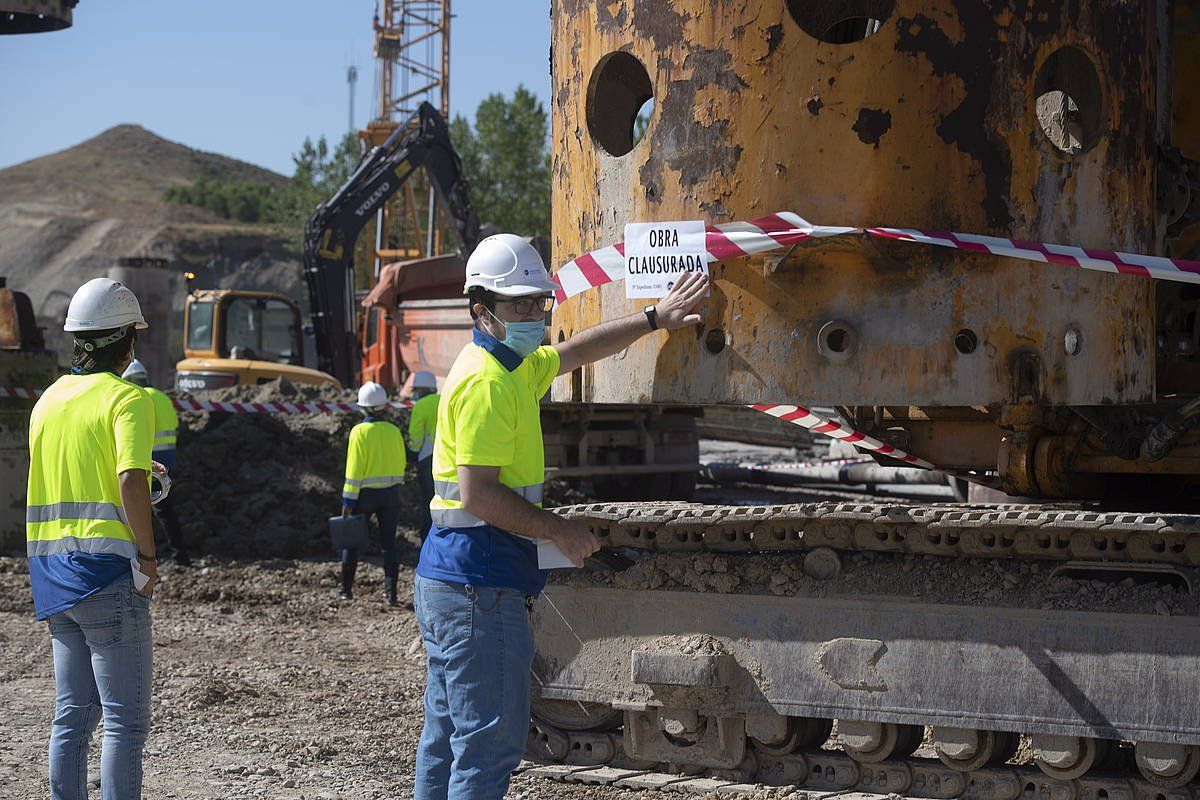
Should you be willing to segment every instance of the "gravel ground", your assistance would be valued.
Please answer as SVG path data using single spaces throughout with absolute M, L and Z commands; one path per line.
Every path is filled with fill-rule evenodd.
M 145 796 L 157 798 L 385 798 L 410 796 L 416 743 L 422 719 L 423 651 L 411 649 L 418 626 L 407 608 L 389 609 L 382 601 L 382 573 L 377 564 L 360 569 L 359 598 L 347 604 L 330 597 L 338 569 L 333 561 L 273 561 L 221 563 L 207 560 L 187 570 L 166 565 L 154 603 L 155 668 L 152 733 L 146 748 Z M 46 798 L 45 749 L 53 708 L 53 676 L 48 633 L 33 617 L 24 558 L 1 558 L 0 563 L 0 763 L 0 798 Z M 562 785 L 517 777 L 509 798 L 627 799 L 659 796 L 607 788 Z M 98 769 L 99 739 L 92 751 L 92 772 Z M 412 572 L 404 569 L 402 591 L 409 590 Z
M 340 602 L 330 595 L 337 582 L 338 564 L 326 558 L 229 561 L 207 556 L 188 569 L 165 563 L 154 603 L 155 639 L 154 727 L 146 750 L 146 798 L 386 798 L 411 796 L 415 746 L 421 725 L 424 661 L 411 608 L 389 609 L 382 601 L 382 577 L 378 559 L 360 569 L 355 602 Z M 1043 565 L 1027 566 L 1005 582 L 1006 572 L 984 563 L 868 556 L 847 558 L 842 576 L 828 583 L 807 578 L 800 559 L 789 555 L 769 564 L 758 557 L 732 560 L 708 555 L 684 570 L 684 561 L 674 556 L 649 558 L 621 581 L 704 591 L 735 578 L 723 591 L 824 595 L 831 590 L 853 593 L 904 583 L 917 593 L 944 601 L 1071 607 L 1098 605 L 1163 614 L 1198 613 L 1191 596 L 1166 587 L 1095 586 L 1084 580 L 1048 579 Z M 0 798 L 46 798 L 45 749 L 53 707 L 53 681 L 49 639 L 45 625 L 34 621 L 24 558 L 0 558 Z M 509 798 L 583 800 L 665 800 L 678 794 L 561 784 L 516 776 Z M 829 499 L 832 493 L 760 487 L 701 487 L 699 502 L 757 504 Z M 402 529 L 402 594 L 409 591 L 415 554 L 413 531 Z M 764 790 L 755 800 L 804 794 L 787 790 Z M 562 490 L 560 502 L 583 502 L 577 493 Z M 92 772 L 98 768 L 99 742 L 92 752 Z M 945 586 L 959 586 L 957 597 L 942 594 Z

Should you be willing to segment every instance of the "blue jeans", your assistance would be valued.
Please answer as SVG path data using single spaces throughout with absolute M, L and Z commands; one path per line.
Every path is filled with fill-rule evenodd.
M 396 533 L 401 511 L 401 503 L 399 487 L 388 487 L 383 489 L 363 488 L 355 505 L 355 513 L 368 517 L 375 513 L 379 527 L 385 575 L 391 578 L 398 574 L 398 555 L 396 543 Z M 341 554 L 342 564 L 352 573 L 356 570 L 360 553 L 355 549 L 342 549 Z
M 417 751 L 414 800 L 501 800 L 509 787 L 510 775 L 522 759 L 530 723 L 530 688 L 533 642 L 526 595 L 516 590 L 449 583 L 416 576 L 414 586 L 415 609 L 428 658 L 424 725 Z
M 148 598 L 134 591 L 131 578 L 123 578 L 67 610 L 49 617 L 56 685 L 56 708 L 49 745 L 49 775 L 53 800 L 86 800 L 87 758 L 92 732 L 102 715 L 105 724 L 101 765 L 101 795 L 104 800 L 128 800 L 141 797 L 143 747 L 150 727 L 150 705 L 152 665 L 151 622 Z

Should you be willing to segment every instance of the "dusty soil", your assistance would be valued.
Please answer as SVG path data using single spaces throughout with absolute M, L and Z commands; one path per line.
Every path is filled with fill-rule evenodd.
M 156 798 L 385 798 L 410 796 L 416 743 L 422 719 L 423 651 L 411 649 L 418 626 L 407 608 L 389 609 L 383 602 L 379 565 L 361 568 L 355 601 L 335 601 L 330 594 L 338 568 L 332 560 L 233 562 L 204 561 L 188 570 L 164 564 L 163 579 L 154 602 L 155 669 L 152 731 L 145 754 L 145 796 Z M 0 558 L 0 697 L 0 797 L 46 798 L 45 749 L 53 707 L 53 676 L 47 628 L 34 620 L 23 558 Z M 510 798 L 604 799 L 657 796 L 607 788 L 565 786 L 517 776 Z M 98 769 L 98 740 L 93 748 L 92 771 Z M 405 592 L 410 585 L 411 569 L 402 573 Z

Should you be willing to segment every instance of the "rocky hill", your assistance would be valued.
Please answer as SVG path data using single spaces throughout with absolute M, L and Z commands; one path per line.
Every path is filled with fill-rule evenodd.
M 85 280 L 104 275 L 122 256 L 149 256 L 167 259 L 170 276 L 165 307 L 152 310 L 162 320 L 154 336 L 169 364 L 151 366 L 157 381 L 163 381 L 181 350 L 183 271 L 197 272 L 197 285 L 273 289 L 303 300 L 301 275 L 295 255 L 299 243 L 286 241 L 272 228 L 229 222 L 201 208 L 166 203 L 161 199 L 166 188 L 205 179 L 252 181 L 282 186 L 287 178 L 257 166 L 169 141 L 136 125 L 120 125 L 69 149 L 0 170 L 0 276 L 7 276 L 10 287 L 29 293 L 50 344 L 66 357 L 67 339 L 58 333 L 72 291 Z

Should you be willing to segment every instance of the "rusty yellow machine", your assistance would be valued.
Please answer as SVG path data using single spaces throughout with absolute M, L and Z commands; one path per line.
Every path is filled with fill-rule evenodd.
M 299 307 L 292 299 L 281 293 L 226 289 L 189 291 L 185 309 L 184 359 L 176 364 L 176 388 L 189 391 L 222 388 L 236 385 L 264 383 L 279 378 L 286 378 L 292 382 L 317 385 L 340 385 L 334 377 L 324 372 L 304 366 L 303 333 Z
M 32 305 L 27 295 L 7 288 L 5 278 L 0 277 L 0 552 L 23 551 L 25 536 L 25 497 L 29 463 L 28 436 L 29 416 L 35 401 L 34 390 L 49 386 L 59 375 L 56 353 L 46 349 L 42 332 L 37 326 Z
M 934 797 L 1185 798 L 1200 768 L 1200 605 L 1193 591 L 1200 562 L 1200 518 L 1191 515 L 1200 468 L 1200 332 L 1194 286 L 857 237 L 838 237 L 715 264 L 703 330 L 657 334 L 555 383 L 553 399 L 576 402 L 689 404 L 812 403 L 835 406 L 855 428 L 1025 503 L 989 506 L 818 503 L 755 507 L 602 504 L 565 509 L 634 563 L 613 574 L 586 572 L 551 583 L 537 609 L 533 754 L 574 764 L 714 770 L 720 778 Z M 621 240 L 625 223 L 696 219 L 719 224 L 787 210 L 824 224 L 955 231 L 1194 258 L 1200 197 L 1195 69 L 1200 5 L 1194 2 L 913 0 L 579 1 L 552 2 L 554 263 Z M 553 314 L 552 340 L 639 307 L 616 281 L 569 299 Z M 823 746 L 835 724 L 840 751 Z M 630 774 L 599 770 L 596 782 Z

